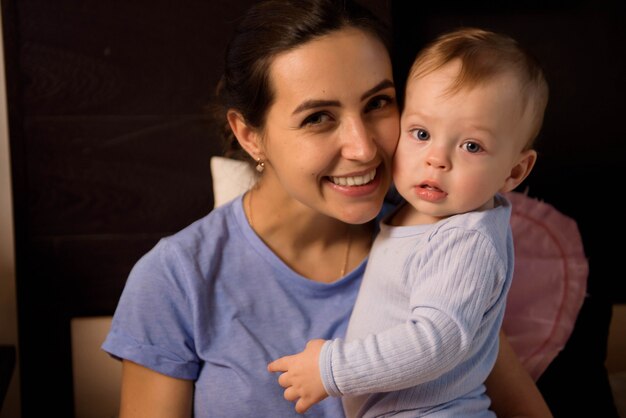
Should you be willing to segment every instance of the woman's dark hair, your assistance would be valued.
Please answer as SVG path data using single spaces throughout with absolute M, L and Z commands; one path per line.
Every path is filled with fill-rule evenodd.
M 390 45 L 387 26 L 368 10 L 352 0 L 266 0 L 253 5 L 241 19 L 226 50 L 224 73 L 217 87 L 217 97 L 220 107 L 220 121 L 226 121 L 225 112 L 229 109 L 236 109 L 250 126 L 262 130 L 265 123 L 267 112 L 274 99 L 269 74 L 269 68 L 273 58 L 278 54 L 288 51 L 314 39 L 346 27 L 351 27 L 363 30 L 375 36 L 389 49 Z M 246 156 L 235 139 L 226 123 L 225 155 L 240 158 Z

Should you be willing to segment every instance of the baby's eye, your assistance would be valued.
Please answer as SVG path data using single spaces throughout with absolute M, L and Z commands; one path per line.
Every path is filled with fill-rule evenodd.
M 482 148 L 478 143 L 470 141 L 466 142 L 461 146 L 468 152 L 471 153 L 476 153 L 481 152 Z
M 318 112 L 310 115 L 303 120 L 301 124 L 301 127 L 309 126 L 313 126 L 320 125 L 331 120 L 331 116 L 324 112 Z
M 429 139 L 430 135 L 428 131 L 420 128 L 418 128 L 410 131 L 411 135 L 416 139 L 420 141 L 425 141 Z

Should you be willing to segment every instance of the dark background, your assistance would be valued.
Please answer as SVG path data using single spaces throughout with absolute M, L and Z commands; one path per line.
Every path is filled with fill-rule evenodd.
M 235 21 L 252 0 L 114 1 L 90 0 L 2 0 L 15 217 L 18 311 L 23 417 L 34 416 L 41 406 L 63 417 L 73 416 L 70 340 L 70 319 L 77 316 L 112 315 L 131 265 L 161 237 L 179 229 L 208 212 L 213 206 L 209 158 L 221 154 L 221 144 L 205 111 L 221 72 L 223 52 Z M 426 2 L 371 0 L 364 2 L 394 24 L 396 79 L 400 93 L 408 66 L 423 43 L 443 31 L 463 25 L 474 25 L 510 34 L 529 48 L 543 64 L 551 87 L 551 97 L 538 147 L 538 165 L 522 187 L 577 220 L 590 264 L 589 294 L 571 341 L 538 382 L 557 416 L 614 416 L 603 365 L 611 303 L 626 302 L 626 289 L 621 262 L 624 232 L 620 194 L 625 164 L 625 62 L 626 20 L 615 2 L 570 1 L 564 4 L 537 1 L 513 3 L 444 1 Z M 600 390 L 601 395 L 592 395 L 590 387 Z

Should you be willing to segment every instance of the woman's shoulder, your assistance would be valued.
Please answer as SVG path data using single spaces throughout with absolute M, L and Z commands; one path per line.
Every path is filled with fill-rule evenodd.
M 237 198 L 235 200 L 217 208 L 175 233 L 158 240 L 156 244 L 135 263 L 130 275 L 131 282 L 141 283 L 147 281 L 153 286 L 159 281 L 166 283 L 184 282 L 193 287 L 199 285 L 203 281 L 190 279 L 201 277 L 212 277 L 210 273 L 220 266 L 224 268 L 225 264 L 232 264 L 220 262 L 222 258 L 231 256 L 234 249 L 242 247 L 241 241 L 245 239 L 237 220 Z
M 205 244 L 209 241 L 213 241 L 230 232 L 234 228 L 239 227 L 240 217 L 238 212 L 242 212 L 241 205 L 241 195 L 231 201 L 213 209 L 204 216 L 194 221 L 173 234 L 164 237 L 163 240 L 171 244 L 186 246 L 194 246 L 201 243 Z
M 207 214 L 189 224 L 175 233 L 162 237 L 152 249 L 144 257 L 165 259 L 178 258 L 179 260 L 203 258 L 219 254 L 218 248 L 222 249 L 229 241 L 241 239 L 241 218 L 244 214 L 241 208 L 241 196 L 212 210 Z M 242 212 L 241 216 L 238 212 Z

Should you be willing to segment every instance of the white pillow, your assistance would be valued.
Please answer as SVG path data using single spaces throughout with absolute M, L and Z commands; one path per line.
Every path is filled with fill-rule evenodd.
M 217 207 L 232 200 L 249 189 L 256 182 L 256 177 L 254 172 L 249 163 L 242 161 L 224 157 L 213 156 L 210 161 L 213 187 L 214 203 L 214 207 Z

